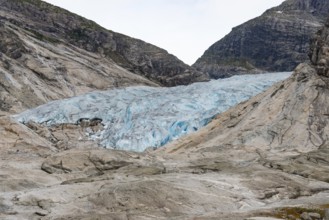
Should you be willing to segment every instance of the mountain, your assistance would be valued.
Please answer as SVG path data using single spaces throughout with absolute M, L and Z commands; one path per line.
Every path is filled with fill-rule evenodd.
M 268 10 L 260 16 L 238 26 L 232 29 L 232 31 L 222 39 L 212 45 L 196 62 L 193 67 L 208 74 L 213 78 L 222 78 L 237 74 L 265 72 L 286 71 L 292 71 L 299 63 L 307 61 L 307 53 L 309 46 L 309 41 L 318 29 L 324 24 L 326 16 L 329 14 L 329 2 L 326 0 L 286 0 L 281 5 Z
M 208 77 L 185 64 L 174 56 L 162 49 L 147 43 L 106 29 L 89 20 L 39 0 L 0 0 L 0 17 L 0 56 L 0 114 L 15 113 L 47 102 L 51 100 L 74 96 L 97 89 L 101 90 L 118 87 L 124 87 L 133 85 L 172 86 L 207 80 Z

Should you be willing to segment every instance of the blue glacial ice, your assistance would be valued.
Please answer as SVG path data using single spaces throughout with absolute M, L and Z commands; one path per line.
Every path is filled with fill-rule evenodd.
M 282 73 L 271 73 L 255 75 L 249 75 L 235 76 L 225 79 L 214 80 L 209 82 L 197 83 L 187 86 L 181 86 L 169 88 L 158 88 L 141 86 L 105 91 L 96 91 L 79 96 L 63 100 L 54 101 L 14 116 L 19 122 L 24 123 L 31 121 L 39 123 L 43 123 L 49 126 L 56 124 L 69 123 L 76 123 L 81 119 L 90 119 L 97 118 L 101 119 L 105 129 L 96 133 L 90 134 L 90 138 L 97 141 L 102 147 L 138 151 L 142 151 L 149 147 L 159 147 L 183 135 L 196 131 L 210 122 L 213 117 L 242 101 L 246 100 L 265 90 L 276 82 L 280 81 L 289 77 L 291 73 L 284 72 Z

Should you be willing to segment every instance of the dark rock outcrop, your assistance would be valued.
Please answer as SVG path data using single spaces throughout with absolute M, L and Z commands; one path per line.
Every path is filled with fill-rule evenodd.
M 329 2 L 326 0 L 287 0 L 279 6 L 268 10 L 260 16 L 232 29 L 230 33 L 222 39 L 211 46 L 196 62 L 193 66 L 199 70 L 209 74 L 213 78 L 220 78 L 238 74 L 255 73 L 267 71 L 292 71 L 299 63 L 307 61 L 307 52 L 309 48 L 309 40 L 323 24 L 327 15 L 329 14 Z
M 310 51 L 309 54 L 310 60 L 317 70 L 318 74 L 324 76 L 329 77 L 329 25 L 329 20 L 328 20 L 324 28 L 318 31 L 316 35 L 311 41 Z

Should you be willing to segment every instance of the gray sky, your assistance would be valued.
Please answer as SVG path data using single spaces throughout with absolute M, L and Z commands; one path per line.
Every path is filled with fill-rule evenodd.
M 91 0 L 45 0 L 45 1 L 61 7 L 94 21 L 106 28 L 126 35 L 146 41 L 162 48 L 173 54 L 188 64 L 193 64 L 204 52 L 207 48 L 230 32 L 233 27 L 260 15 L 266 10 L 283 2 L 283 0 Z

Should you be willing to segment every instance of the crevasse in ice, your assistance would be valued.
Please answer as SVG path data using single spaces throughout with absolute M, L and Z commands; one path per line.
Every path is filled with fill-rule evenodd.
M 137 87 L 131 87 L 106 91 L 98 91 L 75 97 L 63 100 L 54 101 L 14 116 L 17 120 L 23 123 L 30 121 L 51 125 L 65 123 L 77 123 L 79 119 L 91 118 L 97 118 L 102 119 L 104 126 L 103 130 L 94 134 L 90 134 L 90 138 L 99 142 L 102 147 L 136 151 L 142 151 L 149 147 L 159 147 L 181 136 L 197 130 L 205 125 L 217 114 L 224 111 L 242 101 L 246 100 L 255 95 L 263 91 L 276 82 L 289 77 L 291 73 L 273 73 L 254 75 L 248 75 L 236 76 L 226 79 L 215 80 L 208 82 L 197 83 L 187 86 L 180 86 L 169 88 L 158 88 L 141 86 Z

